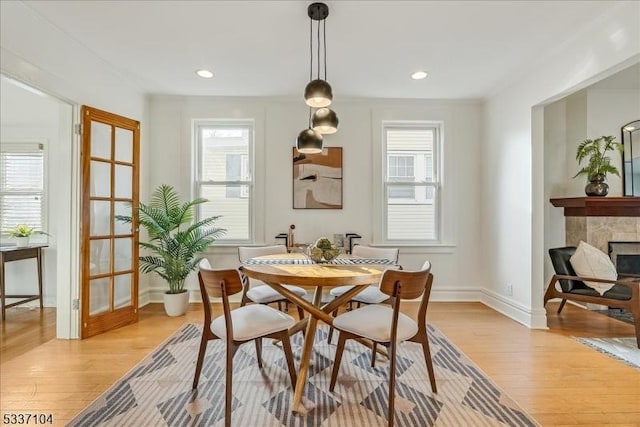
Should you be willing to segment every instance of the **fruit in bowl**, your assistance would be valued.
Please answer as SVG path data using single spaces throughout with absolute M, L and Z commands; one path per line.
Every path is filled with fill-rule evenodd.
M 325 237 L 321 237 L 314 242 L 308 249 L 308 254 L 312 261 L 318 263 L 329 262 L 340 254 L 340 249 L 333 244 Z

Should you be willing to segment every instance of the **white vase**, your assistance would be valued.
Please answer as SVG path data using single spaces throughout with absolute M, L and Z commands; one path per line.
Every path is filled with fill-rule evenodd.
M 165 311 L 167 315 L 172 317 L 184 315 L 187 310 L 189 302 L 189 291 L 185 291 L 177 294 L 164 293 L 164 305 Z
M 26 237 L 16 237 L 16 247 L 27 247 L 29 244 L 29 238 L 28 236 Z

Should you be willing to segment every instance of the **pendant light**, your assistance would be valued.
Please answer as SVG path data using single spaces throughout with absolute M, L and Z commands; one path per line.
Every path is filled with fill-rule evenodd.
M 297 138 L 297 144 L 296 144 L 298 152 L 305 154 L 317 154 L 322 152 L 323 146 L 323 136 L 310 127 L 302 131 L 301 131 Z
M 297 138 L 296 145 L 298 152 L 305 154 L 314 154 L 321 153 L 323 148 L 323 136 L 318 132 L 311 126 L 311 108 L 309 108 L 309 127 L 300 132 Z
M 329 14 L 329 9 L 327 5 L 323 3 L 317 2 L 309 5 L 307 10 L 310 21 L 310 81 L 305 88 L 305 101 L 308 106 L 319 109 L 313 114 L 311 127 L 321 134 L 331 134 L 337 132 L 338 120 L 336 113 L 328 107 L 331 103 L 333 99 L 332 89 L 326 79 L 327 73 L 326 44 L 326 19 Z M 313 22 L 317 21 L 316 42 L 316 47 L 317 74 L 314 80 L 313 75 Z M 323 48 L 323 72 L 321 77 L 321 39 Z M 322 28 L 322 40 L 321 37 L 321 26 Z
M 335 112 L 329 108 L 324 107 L 317 110 L 314 114 L 312 119 L 312 123 L 313 129 L 322 134 L 332 134 L 337 132 L 337 128 L 339 121 Z

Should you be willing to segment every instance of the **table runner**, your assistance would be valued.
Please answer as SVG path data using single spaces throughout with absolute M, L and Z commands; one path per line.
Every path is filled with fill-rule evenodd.
M 282 265 L 286 264 L 307 265 L 317 264 L 308 258 L 296 258 L 274 259 L 267 259 L 251 258 L 244 261 L 244 265 Z M 371 265 L 396 265 L 393 261 L 386 259 L 376 259 L 354 258 L 336 258 L 331 261 L 323 264 L 332 265 L 360 265 L 364 264 Z

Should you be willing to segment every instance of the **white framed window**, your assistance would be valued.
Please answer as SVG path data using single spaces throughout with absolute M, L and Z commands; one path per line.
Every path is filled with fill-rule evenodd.
M 26 224 L 34 229 L 44 231 L 46 221 L 44 184 L 45 180 L 45 157 L 44 144 L 35 142 L 23 143 L 7 143 L 3 142 L 0 146 L 0 229 L 3 233 L 20 224 Z
M 216 240 L 222 243 L 248 243 L 254 240 L 252 219 L 254 178 L 252 172 L 254 145 L 254 125 L 252 120 L 225 121 L 221 120 L 200 120 L 194 122 L 195 160 L 195 171 L 194 190 L 196 196 L 206 198 L 208 202 L 198 206 L 197 219 L 218 215 L 222 217 L 216 222 L 216 226 L 227 229 L 225 235 Z
M 419 123 L 385 122 L 383 126 L 383 169 L 384 209 L 383 224 L 384 232 L 383 239 L 385 243 L 406 244 L 419 244 L 436 243 L 440 241 L 439 202 L 440 179 L 439 174 L 439 149 L 441 129 L 439 124 Z

